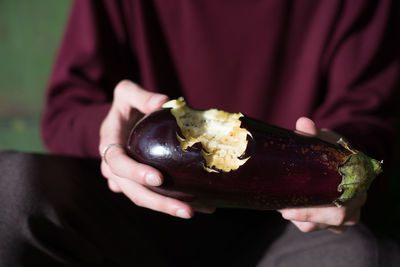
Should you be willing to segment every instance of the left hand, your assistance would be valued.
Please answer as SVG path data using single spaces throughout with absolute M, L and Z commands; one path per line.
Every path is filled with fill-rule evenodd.
M 293 222 L 300 231 L 305 232 L 327 229 L 337 233 L 342 233 L 350 226 L 356 225 L 360 219 L 361 208 L 366 201 L 368 195 L 364 194 L 349 201 L 343 206 L 339 208 L 333 205 L 327 206 L 321 206 L 301 208 L 292 208 L 280 210 L 282 217 Z M 300 117 L 296 123 L 296 131 L 309 135 L 316 136 L 329 142 L 335 143 L 341 136 L 334 132 L 326 129 L 318 130 L 313 121 L 304 117 Z

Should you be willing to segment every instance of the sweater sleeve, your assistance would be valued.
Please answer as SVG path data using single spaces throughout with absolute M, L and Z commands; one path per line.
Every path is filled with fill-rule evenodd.
M 98 149 L 99 139 L 99 128 L 110 107 L 114 87 L 122 79 L 135 79 L 134 74 L 133 57 L 130 51 L 123 18 L 122 5 L 119 1 L 77 0 L 73 4 L 67 26 L 49 84 L 45 109 L 42 122 L 42 135 L 44 143 L 51 153 L 90 157 L 99 157 Z
M 346 137 L 353 146 L 378 159 L 392 160 L 396 138 L 395 130 L 396 128 L 400 65 L 398 53 L 399 49 L 397 10 L 389 1 L 363 1 L 364 5 L 360 6 L 358 1 L 345 1 L 343 16 L 333 32 L 330 42 L 327 47 L 325 55 L 321 63 L 326 86 L 322 104 L 318 106 L 313 115 L 314 119 L 319 127 L 332 129 Z M 358 5 L 358 9 L 352 5 Z

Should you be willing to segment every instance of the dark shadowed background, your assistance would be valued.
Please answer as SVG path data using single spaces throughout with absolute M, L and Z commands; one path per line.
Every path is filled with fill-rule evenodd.
M 0 0 L 0 150 L 13 150 L 29 152 L 45 152 L 40 136 L 40 119 L 44 102 L 44 94 L 55 55 L 57 51 L 72 0 L 43 0 L 39 1 L 21 0 Z M 381 211 L 382 217 L 377 218 L 379 228 L 394 237 L 400 240 L 400 160 L 397 169 L 393 175 L 392 183 L 387 194 L 383 196 L 388 204 L 383 206 Z

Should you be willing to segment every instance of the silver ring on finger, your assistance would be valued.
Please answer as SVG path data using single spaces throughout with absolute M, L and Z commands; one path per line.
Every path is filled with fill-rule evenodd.
M 102 150 L 101 157 L 102 161 L 104 161 L 108 166 L 107 158 L 106 160 L 106 155 L 109 149 L 113 147 L 117 147 L 122 148 L 124 147 L 120 144 L 117 144 L 113 143 L 108 145 Z

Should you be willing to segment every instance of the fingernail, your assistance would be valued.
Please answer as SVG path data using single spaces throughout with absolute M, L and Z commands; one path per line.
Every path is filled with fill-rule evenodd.
M 157 186 L 161 184 L 161 178 L 159 176 L 152 173 L 150 173 L 145 176 L 145 180 L 147 184 L 153 186 Z
M 187 211 L 183 209 L 178 209 L 176 212 L 176 216 L 182 218 L 187 219 L 191 218 L 191 217 Z
M 158 107 L 168 98 L 164 95 L 154 95 L 154 97 L 153 95 L 149 101 L 150 106 L 156 108 L 154 107 Z

